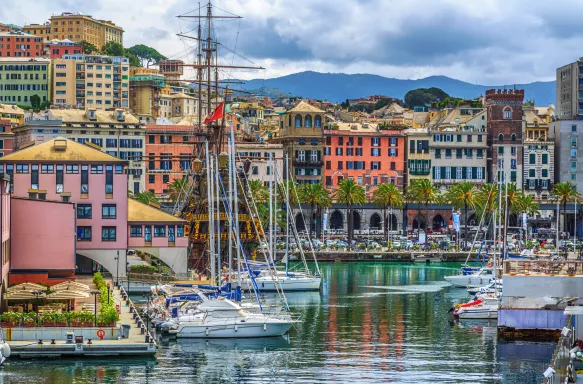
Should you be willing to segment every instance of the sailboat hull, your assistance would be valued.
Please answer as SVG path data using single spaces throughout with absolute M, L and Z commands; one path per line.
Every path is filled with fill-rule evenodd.
M 488 284 L 494 276 L 491 274 L 484 274 L 480 275 L 463 275 L 445 276 L 444 279 L 449 282 L 452 286 L 457 287 L 461 287 L 465 288 L 473 286 L 482 286 Z
M 292 326 L 293 322 L 279 322 L 275 323 L 257 323 L 219 324 L 215 325 L 207 324 L 196 324 L 186 323 L 179 325 L 178 329 L 169 331 L 170 334 L 174 334 L 179 338 L 245 338 L 272 337 L 284 335 Z
M 278 290 L 276 286 L 283 290 L 284 292 L 299 291 L 318 291 L 320 288 L 322 279 L 318 277 L 302 277 L 298 278 L 292 277 L 279 277 L 277 283 L 272 277 L 268 276 L 255 279 L 260 291 L 267 292 L 273 292 Z M 245 279 L 242 283 L 243 288 L 248 291 L 252 290 L 253 285 L 249 279 Z

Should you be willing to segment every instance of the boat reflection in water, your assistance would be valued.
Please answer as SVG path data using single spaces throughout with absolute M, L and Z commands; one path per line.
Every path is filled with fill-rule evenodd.
M 193 353 L 202 352 L 207 353 L 220 352 L 222 356 L 230 351 L 236 351 L 240 350 L 249 351 L 259 351 L 266 352 L 276 350 L 287 349 L 291 347 L 289 337 L 285 336 L 277 337 L 255 338 L 243 339 L 178 339 L 174 340 L 170 339 L 161 339 L 161 343 L 165 344 L 168 343 L 168 346 L 175 347 L 183 353 Z

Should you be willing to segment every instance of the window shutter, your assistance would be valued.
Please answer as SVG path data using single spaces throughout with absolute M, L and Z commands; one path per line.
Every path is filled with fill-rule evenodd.
M 395 156 L 398 156 L 398 148 L 395 148 Z
M 466 170 L 467 171 L 466 167 L 462 167 L 462 179 L 467 179 L 467 174 Z

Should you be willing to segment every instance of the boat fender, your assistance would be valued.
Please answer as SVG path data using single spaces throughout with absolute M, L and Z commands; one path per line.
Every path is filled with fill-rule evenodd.
M 471 278 L 472 277 L 468 278 L 468 284 L 471 284 Z
M 267 329 L 267 325 L 265 322 L 263 327 L 264 331 L 268 330 Z
M 480 279 L 480 285 L 484 284 L 483 283 L 483 279 L 481 277 Z
M 205 330 L 205 333 L 207 337 L 209 334 L 209 329 L 208 326 Z
M 3 357 L 7 358 L 10 357 L 11 353 L 11 351 L 10 347 L 7 343 L 3 343 L 0 348 L 0 351 Z
M 166 313 L 164 311 L 162 314 L 162 318 L 164 321 L 166 317 Z
M 238 330 L 238 326 L 236 323 L 234 327 L 235 332 L 239 331 Z

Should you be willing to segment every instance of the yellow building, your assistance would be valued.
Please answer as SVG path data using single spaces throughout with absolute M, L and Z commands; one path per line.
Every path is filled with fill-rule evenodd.
M 52 97 L 53 105 L 65 107 L 86 108 L 90 107 L 102 110 L 118 108 L 129 108 L 129 59 L 122 57 L 115 57 L 95 55 L 65 55 L 60 59 L 52 59 Z
M 83 40 L 93 44 L 100 49 L 108 42 L 116 42 L 123 45 L 123 34 L 124 30 L 110 21 L 101 20 L 95 19 L 91 16 L 78 13 L 65 12 L 60 15 L 55 15 L 50 18 L 52 39 L 63 39 L 67 38 L 73 41 L 78 42 Z
M 132 113 L 138 117 L 140 121 L 144 121 L 147 124 L 154 123 L 160 116 L 160 93 L 165 84 L 165 79 L 158 69 L 134 67 L 130 67 L 130 109 Z
M 15 105 L 0 104 L 0 120 L 9 120 L 14 128 L 15 127 L 24 124 L 24 114 L 25 116 L 24 110 Z

